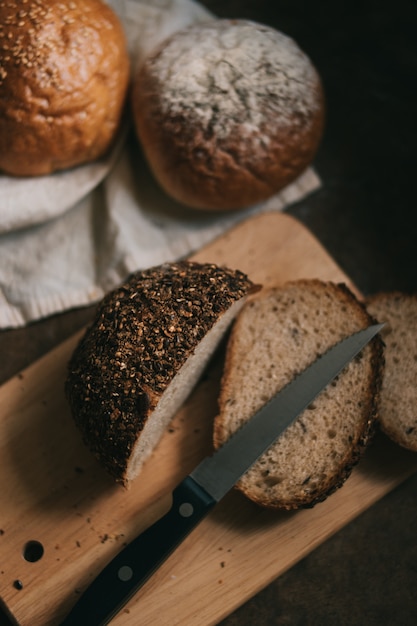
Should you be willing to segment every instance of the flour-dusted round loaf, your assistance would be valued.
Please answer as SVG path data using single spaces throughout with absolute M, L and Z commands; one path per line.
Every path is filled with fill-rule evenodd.
M 258 203 L 274 194 L 298 177 L 312 161 L 322 136 L 324 115 L 324 101 L 321 80 L 311 61 L 291 38 L 269 27 L 249 21 L 219 19 L 197 24 L 175 33 L 146 58 L 134 79 L 132 98 L 136 130 L 149 164 L 156 178 L 168 194 L 188 206 L 200 209 L 236 209 Z
M 386 324 L 382 332 L 382 337 L 385 343 L 385 353 L 386 363 L 381 392 L 379 409 L 381 429 L 396 443 L 410 450 L 417 452 L 417 294 L 409 294 L 397 291 L 376 293 L 367 299 L 366 303 L 367 309 L 377 320 Z
M 0 169 L 9 174 L 24 176 L 47 174 L 93 160 L 104 154 L 113 140 L 119 124 L 129 81 L 129 61 L 123 29 L 117 17 L 107 4 L 99 0 L 73 0 L 66 2 L 55 0 L 0 1 Z
M 247 303 L 236 318 L 228 344 L 219 404 L 219 413 L 215 420 L 214 443 L 217 449 L 247 420 L 301 371 L 337 342 L 351 334 L 370 325 L 374 321 L 363 306 L 346 286 L 317 280 L 300 280 L 262 291 Z M 382 341 L 378 335 L 362 351 L 312 403 L 244 475 L 237 486 L 248 498 L 267 508 L 287 510 L 313 506 L 322 501 L 343 484 L 363 454 L 375 430 L 379 392 L 384 363 Z
M 248 294 L 257 289 L 244 273 L 210 264 L 180 262 L 156 267 L 132 275 L 127 282 L 104 298 L 97 311 L 95 319 L 80 342 L 71 359 L 66 385 L 66 391 L 75 421 L 82 433 L 86 443 L 101 463 L 116 480 L 126 484 L 135 477 L 165 431 L 168 424 L 195 385 L 207 363 Z

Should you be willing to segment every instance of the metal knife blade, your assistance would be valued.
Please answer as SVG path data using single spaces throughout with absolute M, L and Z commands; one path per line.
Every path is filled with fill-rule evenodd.
M 60 626 L 78 626 L 83 623 L 92 626 L 105 626 L 165 560 L 259 457 L 382 328 L 384 324 L 375 324 L 348 337 L 331 348 L 303 371 L 257 413 L 213 455 L 205 459 L 174 489 L 172 505 L 168 513 L 141 534 L 123 549 L 101 572 L 83 594 Z

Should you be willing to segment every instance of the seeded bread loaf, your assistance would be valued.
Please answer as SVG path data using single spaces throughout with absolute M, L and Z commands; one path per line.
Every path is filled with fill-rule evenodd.
M 315 280 L 301 280 L 276 288 L 264 289 L 246 304 L 235 321 L 227 347 L 226 359 L 219 402 L 219 412 L 214 425 L 214 444 L 217 448 L 269 399 L 298 373 L 338 341 L 356 331 L 366 327 L 373 321 L 363 306 L 346 286 Z M 265 507 L 287 510 L 314 506 L 343 484 L 362 455 L 373 433 L 376 420 L 376 401 L 381 382 L 383 363 L 383 346 L 379 337 L 373 340 L 314 401 L 240 480 L 237 486 L 248 498 Z
M 379 322 L 387 322 L 382 332 L 382 337 L 385 343 L 385 353 L 386 365 L 381 389 L 379 412 L 381 429 L 394 441 L 400 445 L 413 451 L 417 451 L 417 296 L 398 292 L 390 292 L 376 294 L 367 300 L 367 309 Z
M 212 354 L 249 293 L 257 289 L 245 275 L 239 272 L 209 264 L 181 262 L 156 267 L 132 275 L 126 283 L 105 297 L 99 306 L 94 320 L 77 347 L 71 359 L 66 384 L 66 392 L 74 419 L 82 433 L 85 442 L 101 463 L 116 480 L 127 485 L 137 474 L 165 431 L 169 422 L 193 388 Z
M 114 138 L 119 125 L 129 80 L 129 61 L 123 29 L 117 17 L 107 4 L 99 0 L 73 0 L 67 3 L 56 0 L 9 0 L 0 4 L 0 170 L 18 176 L 42 175 L 94 160 L 106 152 Z
M 134 78 L 132 97 L 132 107 L 137 133 L 148 161 L 156 178 L 168 194 L 192 208 L 217 210 L 236 209 L 258 203 L 277 192 L 298 177 L 312 161 L 321 139 L 324 121 L 324 100 L 321 80 L 311 61 L 293 40 L 272 28 L 246 20 L 217 19 L 196 24 L 172 35 L 147 57 Z

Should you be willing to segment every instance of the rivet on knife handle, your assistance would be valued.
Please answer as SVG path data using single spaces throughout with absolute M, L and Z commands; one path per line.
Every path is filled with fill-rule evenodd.
M 83 624 L 90 626 L 101 626 L 107 624 L 165 560 L 214 506 L 216 502 L 191 477 L 187 477 L 174 489 L 171 509 L 163 517 L 137 537 L 108 564 L 91 584 L 60 626 L 79 626 Z

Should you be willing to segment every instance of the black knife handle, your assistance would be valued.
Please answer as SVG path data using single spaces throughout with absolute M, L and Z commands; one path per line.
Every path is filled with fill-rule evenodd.
M 173 499 L 171 508 L 165 515 L 131 542 L 104 568 L 87 589 L 60 626 L 79 626 L 84 623 L 93 626 L 102 626 L 108 623 L 163 562 L 215 505 L 216 501 L 190 477 L 186 477 L 173 492 Z

